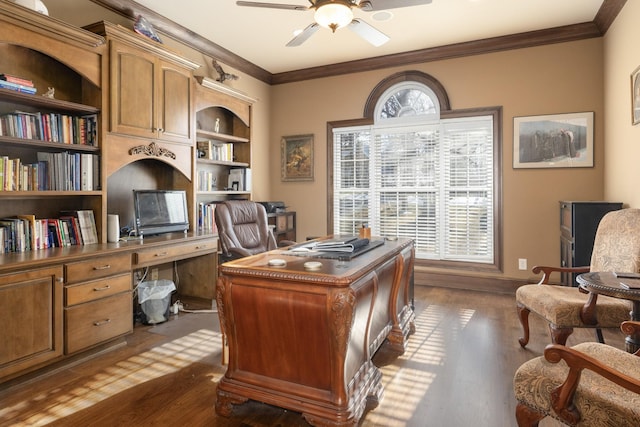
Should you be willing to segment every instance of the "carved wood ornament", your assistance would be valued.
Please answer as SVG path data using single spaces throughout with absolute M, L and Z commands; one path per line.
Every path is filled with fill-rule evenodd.
M 172 159 L 176 159 L 176 154 L 169 150 L 160 147 L 154 142 L 152 142 L 148 145 L 141 145 L 133 147 L 129 150 L 129 154 L 132 155 L 142 154 L 144 155 L 158 157 L 167 157 Z

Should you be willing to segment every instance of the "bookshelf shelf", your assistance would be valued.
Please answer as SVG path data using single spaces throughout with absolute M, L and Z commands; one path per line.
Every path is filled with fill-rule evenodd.
M 28 199 L 51 198 L 69 197 L 90 196 L 100 196 L 102 195 L 101 191 L 56 191 L 44 190 L 42 191 L 0 191 L 0 199 Z
M 247 191 L 234 191 L 220 190 L 218 191 L 197 191 L 198 196 L 199 195 L 221 196 L 230 196 L 234 195 L 239 196 L 250 196 L 251 193 Z
M 248 143 L 250 139 L 227 134 L 213 132 L 199 129 L 196 131 L 196 135 L 201 138 L 211 139 L 224 142 L 239 143 Z
M 9 146 L 22 147 L 31 149 L 36 148 L 48 151 L 72 151 L 92 153 L 100 153 L 100 148 L 96 146 L 85 145 L 81 144 L 73 144 L 57 143 L 39 140 L 40 139 L 29 139 L 4 136 L 0 136 L 0 142 L 2 146 Z
M 214 160 L 202 159 L 198 159 L 197 162 L 198 164 L 207 165 L 216 165 L 234 167 L 249 167 L 249 163 L 239 162 L 222 161 Z
M 101 110 L 95 107 L 78 103 L 50 98 L 39 95 L 26 94 L 8 89 L 0 88 L 0 100 L 7 102 L 11 102 L 34 107 L 59 111 L 82 114 L 96 114 Z

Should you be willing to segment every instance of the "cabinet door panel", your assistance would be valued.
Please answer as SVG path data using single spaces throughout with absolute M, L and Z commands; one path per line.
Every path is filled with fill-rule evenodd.
M 3 331 L 2 335 L 3 341 L 0 347 L 0 377 L 29 368 L 62 355 L 62 270 L 60 266 L 51 268 L 3 276 L 0 276 L 0 316 Z
M 154 57 L 139 50 L 113 42 L 113 48 L 111 70 L 112 74 L 111 85 L 111 127 L 110 131 L 145 137 L 153 137 L 155 132 L 155 120 L 156 114 L 154 101 L 156 94 L 155 80 L 156 64 Z
M 161 68 L 162 101 L 161 116 L 161 127 L 160 138 L 171 141 L 191 143 L 191 119 L 190 115 L 191 93 L 191 79 L 188 72 L 174 68 L 164 63 Z

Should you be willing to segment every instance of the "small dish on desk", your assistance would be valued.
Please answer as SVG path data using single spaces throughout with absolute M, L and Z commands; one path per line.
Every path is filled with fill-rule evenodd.
M 281 267 L 286 265 L 286 261 L 283 259 L 279 259 L 275 258 L 277 259 L 272 259 L 268 261 L 268 265 L 271 266 L 277 267 Z
M 304 263 L 304 268 L 308 270 L 316 270 L 322 267 L 322 263 L 321 262 L 313 261 L 309 261 Z

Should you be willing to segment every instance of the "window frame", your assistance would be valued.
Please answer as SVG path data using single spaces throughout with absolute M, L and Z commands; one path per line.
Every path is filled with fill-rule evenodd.
M 381 81 L 371 93 L 365 106 L 363 118 L 327 122 L 327 227 L 328 233 L 333 233 L 334 215 L 333 208 L 334 198 L 333 129 L 340 128 L 368 126 L 374 126 L 374 115 L 377 104 L 389 88 L 401 82 L 412 81 L 428 86 L 434 93 L 440 102 L 440 120 L 479 116 L 492 116 L 494 141 L 493 154 L 493 192 L 494 196 L 493 205 L 493 263 L 485 263 L 451 260 L 444 260 L 416 259 L 416 265 L 436 268 L 481 271 L 486 272 L 502 272 L 503 263 L 502 218 L 502 106 L 452 110 L 449 106 L 449 101 L 445 90 L 437 80 L 427 74 L 417 71 L 409 71 L 395 74 Z

